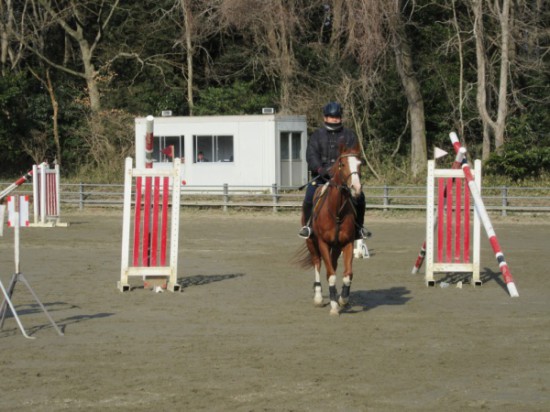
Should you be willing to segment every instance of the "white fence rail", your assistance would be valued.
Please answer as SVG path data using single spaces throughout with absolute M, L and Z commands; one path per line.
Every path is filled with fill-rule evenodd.
M 196 186 L 188 185 L 182 187 L 181 207 L 212 208 L 219 208 L 223 210 L 251 208 L 263 209 L 270 208 L 275 212 L 287 209 L 300 209 L 305 191 L 299 191 L 296 187 L 266 186 L 230 186 L 226 184 L 217 186 Z M 487 210 L 500 212 L 503 217 L 511 213 L 550 213 L 550 187 L 485 186 L 482 190 L 482 196 Z M 72 205 L 81 209 L 88 207 L 122 207 L 124 184 L 60 183 L 61 203 Z M 426 210 L 426 186 L 364 186 L 368 210 Z M 32 195 L 32 184 L 24 183 L 16 193 Z M 0 182 L 0 190 L 11 184 L 6 182 Z

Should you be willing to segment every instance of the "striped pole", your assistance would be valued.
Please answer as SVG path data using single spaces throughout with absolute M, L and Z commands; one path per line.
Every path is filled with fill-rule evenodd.
M 0 192 L 0 202 L 10 193 L 16 189 L 22 184 L 32 178 L 33 172 L 34 171 L 30 170 L 9 186 L 5 189 Z
M 474 207 L 484 227 L 505 282 L 509 293 L 511 297 L 518 297 L 519 295 L 512 276 L 499 243 L 475 181 L 466 158 L 466 149 L 462 147 L 457 135 L 455 132 L 450 132 L 450 138 L 456 153 L 461 159 L 462 169 L 469 189 L 474 201 Z

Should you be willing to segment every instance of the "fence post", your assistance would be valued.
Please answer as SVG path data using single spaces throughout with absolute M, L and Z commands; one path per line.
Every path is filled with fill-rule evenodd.
M 384 185 L 383 192 L 383 205 L 386 206 L 388 206 L 389 204 L 389 187 L 386 185 Z M 386 207 L 384 209 L 384 211 L 387 211 L 389 209 Z
M 223 211 L 226 212 L 228 211 L 229 193 L 228 185 L 229 184 L 225 183 L 223 185 L 223 200 L 224 204 L 223 207 Z
M 507 212 L 508 200 L 507 202 L 508 188 L 505 186 L 503 186 L 501 190 L 502 194 L 502 211 L 501 215 L 504 217 L 507 216 Z
M 278 187 L 276 183 L 274 183 L 273 185 L 272 183 L 272 188 L 273 206 L 273 213 L 277 213 L 278 209 L 277 210 L 277 205 L 279 200 L 278 193 Z
M 79 187 L 79 209 L 82 210 L 83 210 L 84 204 L 83 183 L 84 182 L 80 182 Z

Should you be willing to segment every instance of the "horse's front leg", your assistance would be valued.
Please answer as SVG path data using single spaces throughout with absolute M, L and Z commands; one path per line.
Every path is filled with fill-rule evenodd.
M 329 285 L 330 304 L 331 308 L 330 313 L 332 315 L 339 315 L 340 308 L 338 302 L 337 292 L 336 285 L 336 277 L 334 268 L 332 264 L 332 256 L 331 251 L 329 247 L 325 242 L 319 241 L 319 248 L 321 256 L 325 264 L 327 280 Z
M 342 291 L 340 296 L 338 300 L 340 306 L 344 307 L 348 304 L 349 300 L 351 284 L 353 277 L 353 271 L 352 267 L 353 257 L 353 241 L 343 248 L 343 257 L 344 265 L 343 282 Z

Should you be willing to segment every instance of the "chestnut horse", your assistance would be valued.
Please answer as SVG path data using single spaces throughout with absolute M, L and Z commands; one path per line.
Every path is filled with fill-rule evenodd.
M 305 242 L 310 255 L 302 258 L 300 262 L 303 267 L 314 267 L 315 272 L 314 293 L 314 305 L 323 306 L 322 290 L 320 278 L 321 262 L 325 264 L 330 297 L 331 314 L 336 315 L 340 314 L 340 309 L 348 304 L 353 273 L 352 267 L 353 251 L 356 229 L 356 211 L 351 199 L 358 197 L 362 190 L 360 178 L 360 169 L 361 163 L 359 145 L 350 148 L 340 145 L 340 154 L 330 171 L 331 179 L 324 185 L 317 188 L 314 197 L 314 206 L 312 218 L 313 235 Z M 340 254 L 343 254 L 343 282 L 341 294 L 337 298 L 336 277 L 336 270 Z M 305 224 L 302 217 L 302 224 Z

